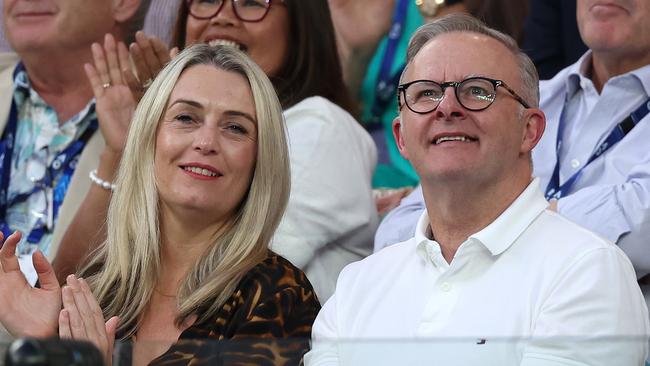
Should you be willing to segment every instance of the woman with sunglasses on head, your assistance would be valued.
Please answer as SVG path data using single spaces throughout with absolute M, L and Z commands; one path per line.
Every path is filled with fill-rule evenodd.
M 289 195 L 289 165 L 280 104 L 268 79 L 259 68 L 242 53 L 231 48 L 200 45 L 187 49 L 162 70 L 137 108 L 123 152 L 124 156 L 113 188 L 108 215 L 106 240 L 98 246 L 78 274 L 67 276 L 67 286 L 61 289 L 46 258 L 39 251 L 33 258 L 42 288 L 31 288 L 20 271 L 14 251 L 21 235 L 16 233 L 6 239 L 0 253 L 0 322 L 15 336 L 52 336 L 58 332 L 59 337 L 89 340 L 101 350 L 109 366 L 115 338 L 134 341 L 133 364 L 173 365 L 254 364 L 297 365 L 307 348 L 311 325 L 319 308 L 313 289 L 301 271 L 268 249 L 268 244 L 280 220 Z M 93 90 L 99 99 L 110 90 L 100 79 L 92 79 Z M 205 340 L 242 340 L 216 344 Z M 276 338 L 296 338 L 281 341 Z
M 353 104 L 346 91 L 336 50 L 335 37 L 326 0 L 188 0 L 181 3 L 171 46 L 181 49 L 192 44 L 228 45 L 244 51 L 256 62 L 272 81 L 283 108 L 288 131 L 292 189 L 286 212 L 270 247 L 305 271 L 323 303 L 333 292 L 338 274 L 346 264 L 363 258 L 371 252 L 373 236 L 377 225 L 376 211 L 371 190 L 371 178 L 376 162 L 376 149 L 370 135 L 352 118 Z M 130 53 L 137 69 L 138 81 L 129 73 L 124 74 L 124 83 L 116 86 L 114 80 L 129 65 L 126 47 L 108 39 L 104 46 L 95 45 L 95 68 L 89 67 L 89 71 L 105 75 L 115 88 L 113 98 L 98 99 L 98 115 L 115 139 L 107 138 L 107 150 L 99 164 L 98 177 L 110 182 L 120 158 L 121 144 L 119 134 L 128 127 L 129 111 L 135 103 L 125 84 L 137 93 L 169 59 L 168 51 L 159 41 L 137 34 L 137 43 L 130 46 Z M 73 269 L 80 253 L 88 252 L 103 234 L 97 233 L 107 199 L 96 192 L 90 192 L 64 239 L 54 264 L 60 279 Z

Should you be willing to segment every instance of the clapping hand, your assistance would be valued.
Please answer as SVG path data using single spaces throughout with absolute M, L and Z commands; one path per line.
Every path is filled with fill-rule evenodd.
M 178 53 L 178 49 L 174 48 L 170 51 L 161 40 L 155 37 L 148 37 L 141 31 L 136 33 L 135 42 L 130 45 L 129 49 L 132 60 L 135 67 L 135 72 L 141 84 L 144 88 L 148 87 L 163 67 Z
M 128 51 L 123 42 L 117 43 L 112 35 L 106 34 L 103 47 L 96 42 L 91 46 L 94 65 L 88 64 L 84 66 L 96 99 L 96 109 L 101 130 L 107 145 L 107 149 L 117 155 L 121 155 L 125 144 L 129 126 L 137 104 L 136 97 L 132 90 L 138 83 L 130 69 Z
M 30 285 L 20 269 L 18 259 L 15 254 L 16 248 L 22 236 L 19 232 L 15 232 L 4 240 L 4 244 L 0 250 L 0 321 L 5 327 L 9 333 L 16 337 L 48 337 L 56 334 L 58 314 L 61 308 L 61 290 L 51 266 L 41 251 L 36 251 L 32 256 L 34 267 L 37 273 L 41 288 L 34 288 Z M 0 232 L 0 244 L 5 237 Z
M 119 320 L 119 317 L 112 317 L 108 321 L 104 322 L 103 312 L 85 280 L 71 275 L 67 277 L 67 285 L 62 290 L 63 308 L 60 312 L 58 319 L 59 323 L 59 336 L 62 338 L 67 338 L 87 341 L 93 343 L 100 351 L 104 356 L 106 366 L 111 364 L 116 332 Z

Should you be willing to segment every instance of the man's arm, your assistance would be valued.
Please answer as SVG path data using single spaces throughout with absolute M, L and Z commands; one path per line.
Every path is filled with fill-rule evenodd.
M 644 175 L 648 178 L 632 179 L 622 184 L 598 185 L 583 188 L 574 193 L 560 199 L 557 204 L 558 212 L 564 216 L 617 243 L 630 258 L 639 276 L 650 273 L 650 257 L 647 252 L 650 247 L 649 236 L 643 234 L 650 233 L 650 172 L 641 172 L 649 167 L 639 166 L 627 175 L 631 177 Z
M 374 253 L 390 245 L 401 242 L 413 237 L 418 220 L 425 208 L 424 199 L 422 193 L 422 187 L 418 186 L 407 196 L 401 201 L 399 206 L 388 213 L 382 221 L 375 235 Z

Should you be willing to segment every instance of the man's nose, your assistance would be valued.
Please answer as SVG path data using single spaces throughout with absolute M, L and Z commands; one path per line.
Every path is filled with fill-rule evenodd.
M 444 119 L 459 118 L 464 118 L 466 114 L 465 108 L 461 105 L 456 96 L 455 89 L 453 86 L 448 86 L 445 90 L 443 99 L 442 100 L 435 111 L 436 117 Z

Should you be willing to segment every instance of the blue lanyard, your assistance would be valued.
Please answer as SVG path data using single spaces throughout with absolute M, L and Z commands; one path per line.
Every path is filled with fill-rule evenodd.
M 394 98 L 401 73 L 405 65 L 402 65 L 395 73 L 391 73 L 397 48 L 399 41 L 403 34 L 408 8 L 409 0 L 398 0 L 397 7 L 393 17 L 387 43 L 380 68 L 376 87 L 375 98 L 371 111 L 371 124 L 381 124 L 381 117 L 385 109 Z
M 9 201 L 9 189 L 12 165 L 12 160 L 15 144 L 18 120 L 18 113 L 15 98 L 12 103 L 7 125 L 0 144 L 0 229 L 6 237 L 13 231 L 5 221 L 8 208 L 13 205 L 24 201 L 39 190 L 43 189 L 51 191 L 51 202 L 48 202 L 48 210 L 52 210 L 52 223 L 56 221 L 59 209 L 62 203 L 81 152 L 98 127 L 97 118 L 93 119 L 81 136 L 63 151 L 56 156 L 50 165 L 46 168 L 46 172 L 42 184 L 47 188 L 36 187 L 30 192 L 21 194 Z M 52 229 L 48 227 L 36 227 L 27 235 L 26 240 L 31 243 L 39 243 L 45 233 Z M 14 78 L 25 67 L 20 63 L 14 71 Z
M 556 146 L 556 154 L 557 158 L 555 167 L 553 173 L 546 190 L 546 197 L 548 200 L 553 199 L 559 199 L 567 194 L 575 183 L 586 166 L 606 152 L 610 148 L 620 141 L 649 113 L 650 105 L 650 97 L 647 101 L 643 102 L 640 106 L 613 129 L 607 137 L 595 150 L 585 165 L 572 176 L 562 185 L 559 184 L 559 174 L 560 168 L 559 164 L 560 156 L 560 150 L 562 146 L 564 123 L 565 125 L 565 115 L 569 99 L 565 99 L 564 106 L 560 116 Z

